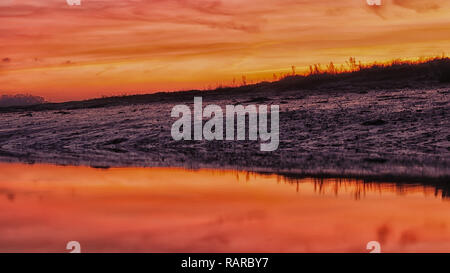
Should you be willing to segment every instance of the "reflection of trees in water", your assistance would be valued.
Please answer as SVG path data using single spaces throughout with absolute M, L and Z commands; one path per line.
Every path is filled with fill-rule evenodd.
M 326 194 L 330 187 L 335 195 L 337 195 L 341 192 L 347 192 L 351 191 L 357 200 L 369 193 L 394 193 L 398 195 L 404 195 L 408 194 L 421 193 L 425 195 L 433 195 L 445 199 L 450 197 L 447 183 L 435 183 L 437 184 L 428 183 L 392 182 L 381 182 L 376 180 L 340 178 L 335 179 L 325 178 L 314 178 L 314 184 L 315 192 L 322 194 Z
M 445 197 L 442 193 L 442 191 L 432 186 L 427 185 L 409 184 L 386 182 L 377 182 L 344 178 L 333 179 L 315 178 L 313 179 L 314 187 L 314 191 L 319 194 L 327 194 L 331 192 L 337 196 L 341 193 L 351 193 L 356 200 L 363 198 L 369 193 L 377 193 L 381 194 L 386 193 L 394 193 L 399 195 L 403 195 L 417 193 L 422 193 L 426 195 L 431 195 Z
M 323 176 L 319 177 L 297 174 L 281 173 L 283 174 L 275 174 L 279 182 L 283 181 L 289 183 L 295 184 L 298 192 L 300 189 L 300 185 L 306 183 L 313 183 L 314 192 L 318 194 L 327 195 L 332 194 L 337 196 L 340 194 L 352 194 L 356 200 L 363 198 L 368 193 L 394 193 L 400 195 L 412 194 L 417 193 L 448 199 L 450 198 L 450 186 L 448 177 L 440 178 L 419 178 L 397 177 L 356 177 L 350 178 L 348 177 L 334 178 L 330 176 Z M 273 175 L 269 173 L 264 173 L 261 175 Z

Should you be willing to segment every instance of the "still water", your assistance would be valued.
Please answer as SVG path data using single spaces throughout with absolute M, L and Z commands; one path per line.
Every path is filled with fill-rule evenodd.
M 194 170 L 163 168 L 122 168 L 98 169 L 83 167 L 13 164 L 0 164 L 0 252 L 69 252 L 65 245 L 70 241 L 79 241 L 82 252 L 370 252 L 365 248 L 369 241 L 380 241 L 382 252 L 450 251 L 450 204 L 436 188 L 419 185 L 401 186 L 391 183 L 374 183 L 345 179 L 288 179 L 278 175 L 266 175 L 237 171 L 213 170 Z

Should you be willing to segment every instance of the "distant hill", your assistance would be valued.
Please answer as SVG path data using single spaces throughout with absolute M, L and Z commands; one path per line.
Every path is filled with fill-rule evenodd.
M 43 97 L 24 94 L 18 94 L 16 95 L 2 95 L 0 98 L 0 107 L 22 106 L 27 106 L 41 104 L 45 103 L 45 99 Z

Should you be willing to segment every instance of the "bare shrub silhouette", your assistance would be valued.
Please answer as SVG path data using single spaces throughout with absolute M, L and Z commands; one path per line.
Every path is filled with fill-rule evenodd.
M 274 89 L 287 89 L 309 87 L 313 84 L 318 84 L 333 81 L 349 80 L 352 79 L 360 83 L 366 83 L 378 81 L 391 81 L 394 83 L 398 80 L 407 85 L 409 84 L 405 81 L 413 81 L 420 82 L 432 80 L 444 83 L 450 82 L 450 59 L 444 55 L 440 57 L 420 58 L 414 61 L 397 59 L 382 63 L 376 62 L 364 64 L 351 57 L 343 64 L 339 68 L 332 62 L 324 68 L 319 64 L 310 65 L 309 69 L 306 73 L 293 75 L 286 75 L 277 82 L 273 82 Z
M 245 86 L 247 85 L 247 79 L 245 75 L 243 75 L 242 78 L 242 85 Z

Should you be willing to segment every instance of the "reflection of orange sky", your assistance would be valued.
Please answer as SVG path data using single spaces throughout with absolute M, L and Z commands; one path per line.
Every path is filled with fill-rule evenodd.
M 54 101 L 94 97 L 105 95 L 178 89 L 203 88 L 223 83 L 229 85 L 234 77 L 239 81 L 244 74 L 250 80 L 272 79 L 272 73 L 286 72 L 293 64 L 300 68 L 313 63 L 343 62 L 351 55 L 364 62 L 385 60 L 400 57 L 409 58 L 442 54 L 450 45 L 450 2 L 434 0 L 385 0 L 383 8 L 369 9 L 364 0 L 250 0 L 170 0 L 156 1 L 134 0 L 113 1 L 105 0 L 84 0 L 81 7 L 70 7 L 62 0 L 11 0 L 11 6 L 0 1 L 0 90 L 7 93 L 29 93 L 44 96 Z
M 325 180 L 325 184 L 318 184 L 309 179 L 301 179 L 298 185 L 285 182 L 276 175 L 263 176 L 234 171 L 214 171 L 210 170 L 186 171 L 181 169 L 137 168 L 111 169 L 105 170 L 80 167 L 10 164 L 0 164 L 0 252 L 64 252 L 66 243 L 73 240 L 79 241 L 84 252 L 102 251 L 113 252 L 141 251 L 148 252 L 367 252 L 365 246 L 368 241 L 377 240 L 381 242 L 383 251 L 449 251 L 450 233 L 450 204 L 433 195 L 432 189 L 416 190 L 405 188 L 400 196 L 393 186 L 388 184 L 364 185 L 355 181 L 336 184 L 333 180 Z M 355 199 L 355 193 L 364 189 L 360 199 Z

